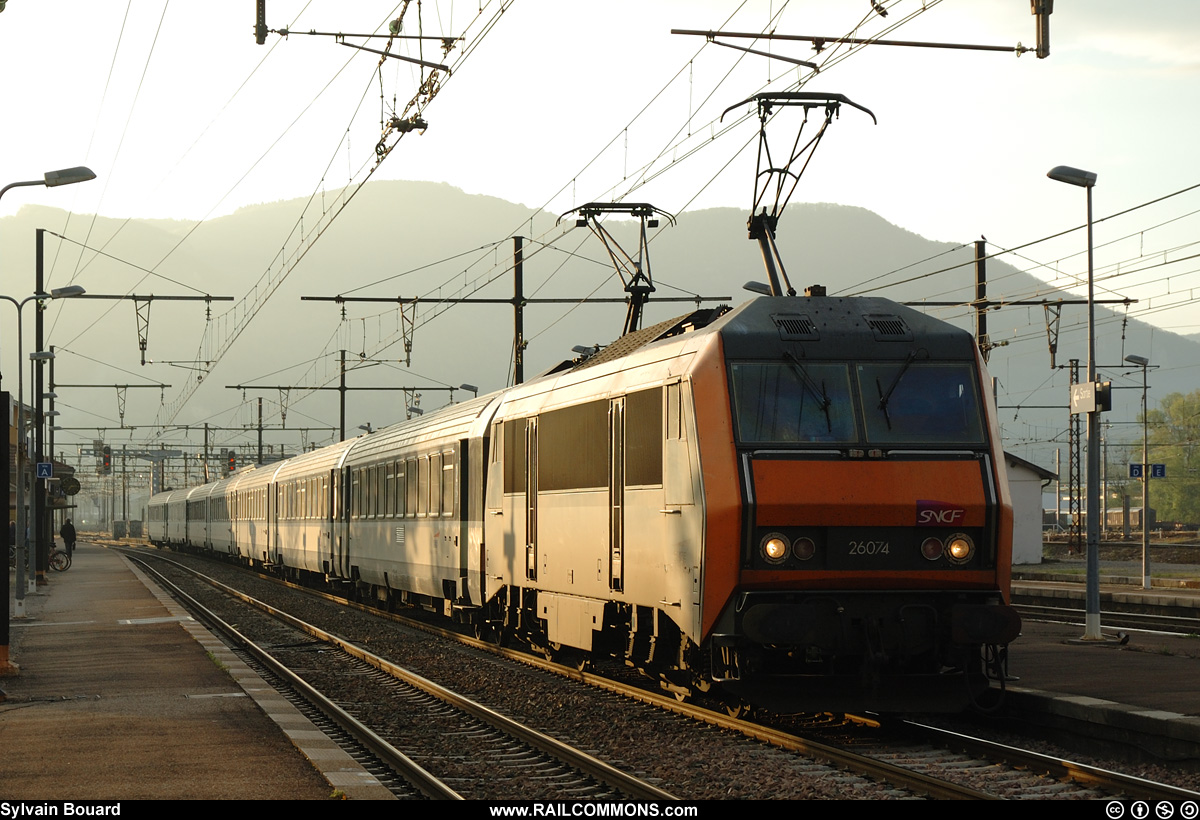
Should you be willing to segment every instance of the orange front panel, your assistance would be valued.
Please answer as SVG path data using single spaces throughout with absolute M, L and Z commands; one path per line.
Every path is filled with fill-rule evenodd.
M 982 570 L 930 571 L 857 571 L 850 577 L 846 571 L 806 571 L 801 575 L 795 571 L 781 570 L 742 570 L 740 589 L 751 590 L 796 589 L 801 587 L 805 590 L 853 590 L 944 589 L 997 589 L 995 570 Z
M 977 461 L 833 461 L 757 459 L 753 461 L 754 492 L 757 503 L 756 524 L 763 527 L 798 525 L 823 526 L 948 526 L 980 527 L 985 525 L 986 508 L 981 468 Z
M 740 560 L 741 497 L 723 352 L 720 337 L 716 336 L 699 352 L 692 370 L 692 381 L 704 493 L 705 525 L 703 565 L 703 600 L 701 618 L 701 634 L 706 637 L 738 583 Z

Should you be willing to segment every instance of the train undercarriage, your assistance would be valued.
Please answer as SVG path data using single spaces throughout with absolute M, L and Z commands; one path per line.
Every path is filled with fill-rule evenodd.
M 472 627 L 477 638 L 489 643 L 518 647 L 582 670 L 595 658 L 613 657 L 658 683 L 660 689 L 682 701 L 697 696 L 718 700 L 735 716 L 754 706 L 781 713 L 821 711 L 954 712 L 989 706 L 987 691 L 1007 677 L 1007 645 L 1020 631 L 1019 617 L 998 599 L 976 594 L 821 593 L 747 594 L 724 615 L 715 635 L 698 647 L 663 611 L 611 601 L 603 603 L 603 623 L 592 632 L 589 649 L 551 642 L 539 611 L 538 590 L 507 585 L 485 605 L 471 605 L 448 588 L 446 597 L 428 596 L 323 573 L 306 572 L 286 565 L 234 560 L 301 585 L 320 588 L 389 612 L 415 607 Z

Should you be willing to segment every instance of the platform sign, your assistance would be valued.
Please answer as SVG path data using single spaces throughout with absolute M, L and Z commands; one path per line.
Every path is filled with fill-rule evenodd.
M 1089 382 L 1087 383 L 1079 383 L 1070 385 L 1070 391 L 1069 410 L 1070 414 L 1085 414 L 1094 412 L 1097 408 L 1096 401 L 1096 383 Z
M 1133 479 L 1140 479 L 1143 475 L 1143 464 L 1129 464 L 1129 477 Z
M 46 462 L 38 462 L 36 465 L 36 475 L 37 479 L 51 479 L 53 476 L 53 470 L 52 463 Z
M 1150 464 L 1151 472 L 1151 478 L 1166 478 L 1166 464 Z

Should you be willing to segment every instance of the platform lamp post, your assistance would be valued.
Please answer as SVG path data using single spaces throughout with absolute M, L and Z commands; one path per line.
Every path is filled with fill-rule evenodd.
M 1088 324 L 1088 380 L 1092 399 L 1087 415 L 1087 486 L 1086 519 L 1087 523 L 1085 632 L 1082 640 L 1101 641 L 1099 593 L 1099 508 L 1100 420 L 1096 394 L 1095 318 L 1094 287 L 1092 195 L 1092 190 L 1097 180 L 1097 174 L 1068 166 L 1056 166 L 1047 173 L 1047 177 L 1053 180 L 1085 188 L 1087 208 Z
M 1142 484 L 1142 514 L 1141 512 L 1143 589 L 1152 589 L 1149 554 L 1149 483 L 1151 470 L 1148 453 L 1148 408 L 1147 404 L 1148 390 L 1148 370 L 1150 363 L 1147 357 L 1131 354 L 1124 357 L 1125 361 L 1141 368 L 1143 372 L 1143 388 L 1142 405 L 1143 427 Z
M 39 349 L 29 353 L 31 372 L 31 384 L 33 391 L 31 398 L 35 427 L 31 435 L 33 442 L 33 463 L 38 464 L 46 461 L 45 434 L 48 418 L 44 410 L 42 365 L 46 362 L 53 362 L 55 355 L 54 351 L 41 350 L 41 340 L 39 332 L 37 342 Z M 31 506 L 33 517 L 32 533 L 34 538 L 33 553 L 37 559 L 37 585 L 45 585 L 44 573 L 49 570 L 48 563 L 50 536 L 46 486 L 38 487 L 35 483 Z M 39 304 L 38 323 L 40 332 L 41 318 Z
M 24 360 L 23 343 L 22 308 L 30 301 L 52 298 L 69 298 L 85 293 L 84 287 L 73 285 L 51 290 L 49 294 L 35 294 L 19 301 L 12 297 L 0 294 L 0 299 L 10 302 L 17 308 L 18 369 L 17 428 L 16 484 L 17 494 L 16 500 L 17 512 L 15 540 L 17 571 L 13 614 L 17 617 L 25 617 L 24 601 L 26 582 L 25 564 L 27 519 L 25 513 L 24 483 L 25 429 L 23 368 L 20 363 Z M 33 356 L 38 354 L 31 354 L 31 371 L 33 366 Z

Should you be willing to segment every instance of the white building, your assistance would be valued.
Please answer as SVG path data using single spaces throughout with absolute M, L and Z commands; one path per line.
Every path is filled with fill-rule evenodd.
M 1010 453 L 1005 453 L 1013 509 L 1013 564 L 1041 563 L 1043 552 L 1043 490 L 1049 482 L 1057 479 L 1057 474 L 1032 463 Z

